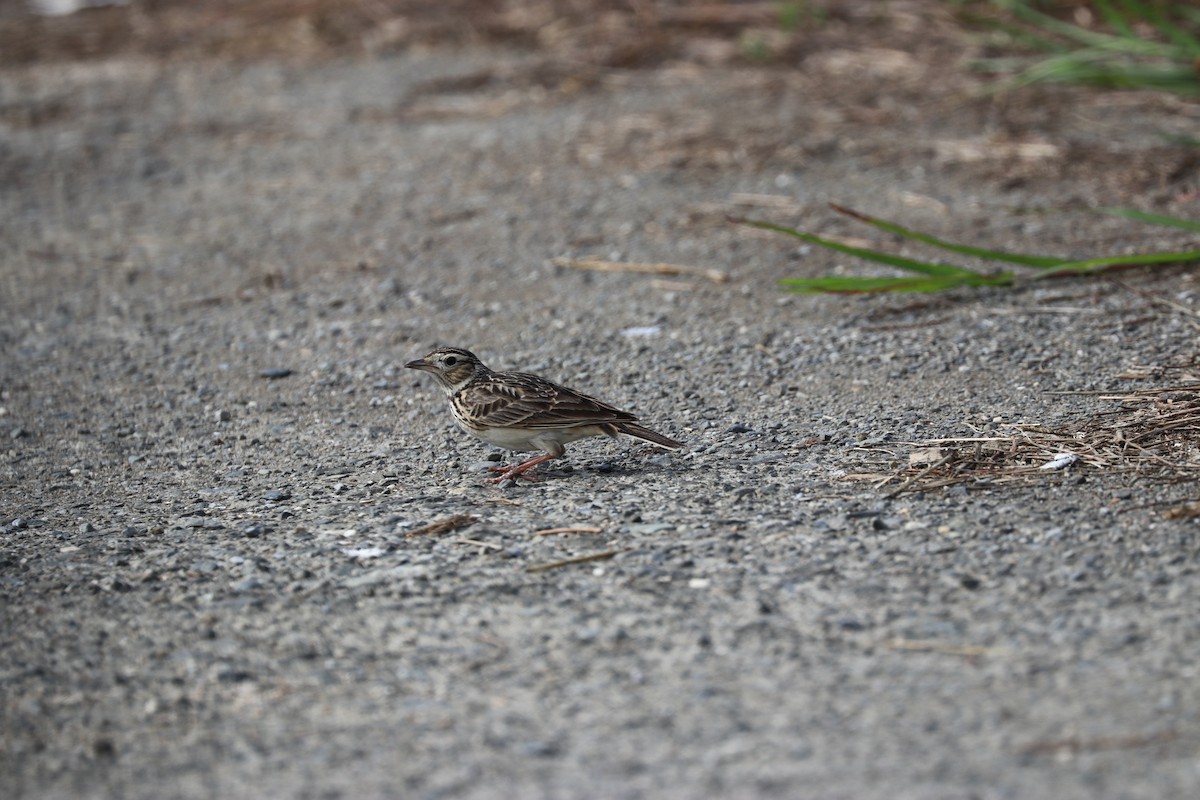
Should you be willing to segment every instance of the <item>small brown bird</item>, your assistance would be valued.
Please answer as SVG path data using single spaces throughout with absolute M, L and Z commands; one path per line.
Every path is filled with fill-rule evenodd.
M 542 454 L 510 467 L 498 466 L 491 470 L 502 473 L 493 482 L 520 477 L 536 480 L 526 472 L 540 463 L 563 456 L 566 444 L 589 436 L 628 434 L 670 449 L 683 447 L 681 443 L 638 424 L 635 416 L 596 399 L 533 374 L 517 372 L 494 372 L 470 352 L 457 348 L 437 348 L 423 358 L 408 362 L 405 367 L 431 373 L 446 395 L 455 420 L 464 430 L 487 443 L 515 451 L 542 450 Z

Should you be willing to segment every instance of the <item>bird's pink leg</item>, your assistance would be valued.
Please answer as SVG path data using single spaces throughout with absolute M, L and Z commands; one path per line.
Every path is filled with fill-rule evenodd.
M 499 466 L 489 468 L 490 471 L 503 473 L 497 477 L 487 479 L 491 483 L 498 483 L 508 479 L 522 478 L 536 483 L 538 479 L 525 473 L 536 465 L 557 457 L 549 453 L 544 453 L 511 467 Z

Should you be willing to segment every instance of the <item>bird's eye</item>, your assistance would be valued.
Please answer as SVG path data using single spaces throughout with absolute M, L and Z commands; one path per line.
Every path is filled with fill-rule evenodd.
M 457 364 L 458 360 L 456 356 L 447 356 L 442 362 L 447 366 L 453 366 Z

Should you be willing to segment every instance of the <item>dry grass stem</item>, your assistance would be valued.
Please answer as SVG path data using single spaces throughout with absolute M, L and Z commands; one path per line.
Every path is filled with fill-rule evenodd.
M 1189 323 L 1194 327 L 1200 327 L 1200 312 L 1194 309 L 1140 288 L 1115 279 L 1111 279 L 1112 283 L 1129 292 L 1141 296 L 1151 302 L 1176 312 L 1186 317 Z
M 591 526 L 576 526 L 574 527 L 562 527 L 543 529 L 534 531 L 534 535 L 539 536 L 543 536 L 563 534 L 580 533 L 596 534 L 602 532 L 602 528 Z
M 620 553 L 625 551 L 625 548 L 606 551 L 573 557 L 557 561 L 530 566 L 526 568 L 526 572 L 538 572 L 545 571 L 567 566 L 595 561 L 611 559 Z
M 903 482 L 900 486 L 888 494 L 888 497 L 894 497 L 900 494 L 914 484 L 938 468 L 948 464 L 956 455 L 952 452 L 944 456 L 934 463 L 925 467 L 919 472 Z
M 491 504 L 511 506 L 518 507 L 522 506 L 522 502 L 503 497 L 496 496 L 487 498 L 483 502 Z
M 1053 755 L 1116 750 L 1137 748 L 1170 742 L 1180 738 L 1181 734 L 1173 729 L 1150 734 L 1134 734 L 1086 739 L 1071 737 L 1034 743 L 1021 749 L 1023 755 Z
M 1026 307 L 997 308 L 987 309 L 986 313 L 998 315 L 1058 314 L 1063 315 L 1106 315 L 1112 313 L 1105 309 L 1086 308 L 1063 306 L 1024 306 Z
M 717 269 L 666 263 L 618 262 L 591 258 L 575 259 L 562 257 L 551 260 L 555 266 L 584 270 L 608 272 L 623 272 L 662 275 L 702 277 L 715 283 L 726 283 L 729 279 L 728 273 Z
M 476 546 L 497 551 L 504 549 L 502 545 L 494 543 L 463 537 L 453 539 L 454 543 Z
M 696 287 L 695 283 L 687 281 L 673 280 L 658 278 L 650 279 L 650 287 L 664 291 L 693 291 Z
M 774 209 L 794 213 L 801 211 L 803 207 L 797 204 L 794 198 L 784 195 L 745 193 L 734 193 L 729 197 L 732 205 Z
M 952 645 L 934 641 L 895 638 L 884 642 L 885 646 L 894 650 L 914 652 L 928 652 L 969 657 L 992 656 L 1006 656 L 1008 652 L 1002 648 L 995 648 L 973 645 Z
M 879 489 L 898 483 L 886 496 L 894 497 L 905 492 L 926 491 L 958 484 L 1042 483 L 1054 472 L 1089 470 L 1108 473 L 1139 473 L 1161 480 L 1194 480 L 1200 471 L 1200 382 L 1136 390 L 1124 393 L 1095 393 L 1097 399 L 1120 404 L 1115 409 L 1098 412 L 1080 423 L 1059 429 L 1027 424 L 1009 426 L 1011 432 L 989 436 L 964 436 L 903 443 L 917 449 L 899 466 L 900 455 L 888 449 L 897 443 L 867 449 L 877 455 L 873 470 L 860 470 L 847 475 L 847 479 L 876 481 Z M 923 450 L 944 452 L 934 463 Z
M 407 532 L 405 538 L 427 535 L 433 535 L 445 533 L 467 527 L 478 521 L 477 517 L 465 514 L 456 514 Z
M 1194 519 L 1200 516 L 1200 502 L 1194 501 L 1190 501 L 1167 509 L 1162 512 L 1163 517 L 1170 519 Z

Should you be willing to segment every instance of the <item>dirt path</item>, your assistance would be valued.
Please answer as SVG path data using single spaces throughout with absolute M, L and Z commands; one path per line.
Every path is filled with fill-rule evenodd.
M 1019 423 L 1068 432 L 1119 406 L 1099 395 L 1186 381 L 1196 342 L 1190 319 L 1145 294 L 1193 306 L 1197 283 L 1190 272 L 1123 275 L 1126 284 L 1072 281 L 928 298 L 819 298 L 781 295 L 777 279 L 866 267 L 725 221 L 740 213 L 895 246 L 826 208 L 830 200 L 979 245 L 1082 255 L 1183 246 L 1186 237 L 1079 212 L 1031 213 L 1031 209 L 1127 204 L 1195 217 L 1196 172 L 1170 134 L 1195 133 L 1197 108 L 1168 98 L 1041 89 L 983 98 L 953 42 L 912 31 L 899 13 L 892 25 L 831 22 L 789 66 L 707 66 L 699 56 L 642 69 L 583 68 L 525 51 L 481 46 L 340 59 L 152 60 L 139 56 L 6 67 L 0 74 L 0 431 L 5 443 L 0 581 L 0 795 L 7 797 L 444 797 L 1183 798 L 1194 792 L 1200 705 L 1196 522 L 1161 513 L 1195 497 L 1195 484 L 1087 467 L 889 496 L 910 453 L 937 437 L 1011 436 Z M 432 382 L 400 367 L 438 342 L 470 347 L 495 366 L 540 372 L 616 403 L 689 446 L 675 455 L 631 442 L 581 441 L 541 484 L 492 488 L 479 470 L 491 449 L 460 436 Z M 582 257 L 715 268 L 730 278 L 600 273 L 552 263 Z M 598 553 L 610 558 L 530 570 Z

